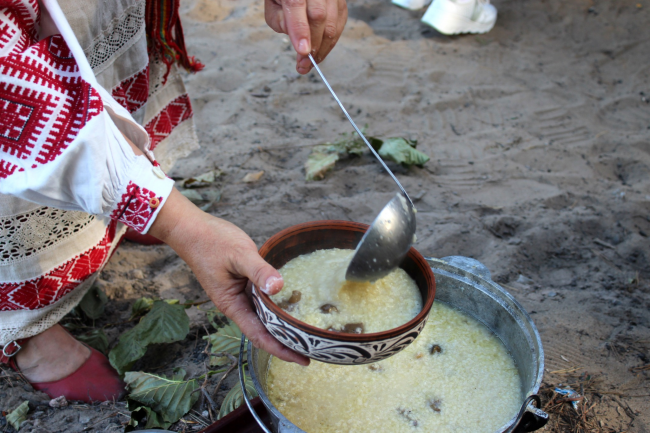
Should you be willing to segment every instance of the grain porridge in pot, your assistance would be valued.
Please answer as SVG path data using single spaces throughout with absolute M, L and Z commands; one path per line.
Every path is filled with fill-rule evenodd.
M 425 328 L 415 342 L 393 357 L 374 364 L 355 366 L 334 365 L 313 361 L 307 368 L 272 357 L 269 365 L 267 394 L 272 404 L 296 426 L 308 433 L 343 432 L 365 433 L 388 432 L 395 433 L 419 431 L 423 432 L 492 433 L 507 423 L 519 409 L 522 399 L 519 374 L 513 360 L 500 340 L 476 320 L 440 302 L 435 302 Z M 488 402 L 491 410 L 481 409 Z
M 339 249 L 327 249 L 300 256 L 288 262 L 279 270 L 284 280 L 284 287 L 280 293 L 271 296 L 271 300 L 296 319 L 318 328 L 351 333 L 371 333 L 384 331 L 399 327 L 414 318 L 422 309 L 423 303 L 421 294 L 415 282 L 403 269 L 396 269 L 385 277 L 373 282 L 356 282 L 346 281 L 345 274 L 355 250 Z

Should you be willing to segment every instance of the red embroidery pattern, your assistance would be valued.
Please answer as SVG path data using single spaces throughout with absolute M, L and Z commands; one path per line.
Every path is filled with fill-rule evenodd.
M 81 79 L 77 66 L 65 42 L 58 34 L 45 39 L 32 46 L 23 53 L 10 55 L 0 58 L 0 106 L 3 114 L 0 118 L 0 179 L 6 178 L 19 169 L 33 168 L 54 160 L 67 148 L 87 122 L 103 110 L 103 104 L 99 95 L 88 83 Z
M 0 284 L 0 311 L 31 310 L 42 308 L 54 303 L 73 290 L 90 276 L 102 268 L 108 259 L 111 246 L 115 237 L 116 224 L 113 220 L 108 228 L 105 235 L 98 245 L 77 256 L 46 274 L 32 280 L 18 283 L 6 283 Z
M 10 163 L 4 161 L 0 161 L 0 178 L 5 178 L 13 174 L 18 167 L 17 166 Z
M 182 122 L 188 118 L 192 117 L 193 113 L 190 100 L 188 95 L 185 94 L 178 97 L 168 104 L 160 113 L 144 126 L 151 139 L 151 151 L 158 145 L 158 143 L 171 134 L 172 130 Z
M 127 191 L 122 197 L 120 202 L 111 214 L 110 218 L 124 223 L 139 232 L 143 232 L 147 226 L 157 207 L 162 205 L 163 197 L 156 197 L 155 193 L 145 188 L 142 188 L 130 181 L 127 187 Z M 155 207 L 150 206 L 153 198 L 155 202 Z
M 112 92 L 113 98 L 131 113 L 133 113 L 147 102 L 149 89 L 149 65 L 145 69 L 124 81 L 114 88 Z
M 16 52 L 23 51 L 38 41 L 38 35 L 36 27 L 40 17 L 40 12 L 38 6 L 37 0 L 21 1 L 23 0 L 14 0 L 7 2 L 2 2 L 3 9 L 0 12 L 0 51 L 9 52 Z

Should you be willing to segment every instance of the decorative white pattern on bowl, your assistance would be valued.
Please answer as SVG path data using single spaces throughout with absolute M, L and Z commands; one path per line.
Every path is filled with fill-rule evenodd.
M 253 285 L 253 301 L 259 318 L 270 333 L 284 345 L 299 353 L 322 362 L 346 365 L 358 365 L 372 363 L 383 360 L 401 351 L 416 339 L 426 324 L 428 316 L 415 327 L 407 330 L 399 335 L 370 342 L 339 341 L 307 333 L 288 323 L 268 308 L 260 298 L 257 288 Z

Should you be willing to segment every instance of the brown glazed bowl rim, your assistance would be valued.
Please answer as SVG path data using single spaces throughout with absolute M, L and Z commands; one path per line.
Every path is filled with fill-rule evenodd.
M 434 275 L 431 268 L 422 255 L 412 246 L 407 254 L 417 265 L 419 269 L 425 269 L 433 283 L 433 287 L 429 287 L 427 299 L 424 301 L 422 309 L 414 318 L 401 326 L 384 331 L 364 334 L 354 334 L 330 331 L 313 326 L 299 320 L 290 315 L 274 303 L 267 294 L 258 289 L 256 291 L 265 305 L 275 314 L 288 323 L 308 333 L 319 337 L 337 341 L 366 343 L 388 339 L 402 334 L 415 327 L 428 317 L 434 301 L 436 288 Z M 264 260 L 273 246 L 282 240 L 300 233 L 315 230 L 319 228 L 345 229 L 364 233 L 370 225 L 356 222 L 337 220 L 320 220 L 294 225 L 280 231 L 267 240 L 258 251 Z

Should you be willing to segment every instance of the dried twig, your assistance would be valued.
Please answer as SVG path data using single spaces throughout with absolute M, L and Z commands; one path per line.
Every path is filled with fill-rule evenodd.
M 578 370 L 582 369 L 582 367 L 578 367 L 577 365 L 577 367 L 573 367 L 565 369 L 557 370 L 549 372 L 549 374 L 565 374 L 572 373 Z
M 114 412 L 109 415 L 95 422 L 89 426 L 83 429 L 82 431 L 88 431 L 92 430 L 92 428 L 101 422 L 118 414 L 120 413 L 118 412 Z
M 639 366 L 630 368 L 629 371 L 633 373 L 638 373 L 638 372 L 650 370 L 650 364 L 646 364 L 646 365 Z
M 222 376 L 218 382 L 213 392 L 213 395 L 216 396 L 221 385 L 225 379 L 234 369 L 238 364 L 238 360 L 231 355 L 227 353 L 223 353 L 219 354 L 212 354 L 220 357 L 224 356 L 228 357 L 231 361 L 232 362 L 228 369 Z

